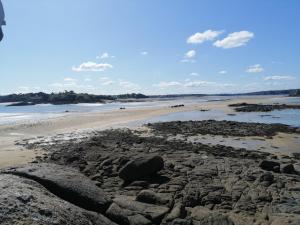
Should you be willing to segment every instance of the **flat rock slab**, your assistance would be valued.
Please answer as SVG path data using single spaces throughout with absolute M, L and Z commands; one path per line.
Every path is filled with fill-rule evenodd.
M 112 202 L 110 198 L 106 196 L 106 194 L 89 179 L 85 176 L 76 170 L 69 167 L 61 166 L 56 164 L 44 163 L 38 164 L 32 164 L 17 168 L 11 168 L 4 171 L 6 173 L 16 175 L 36 181 L 42 185 L 51 192 L 61 198 L 78 206 L 87 210 L 98 212 L 105 212 L 108 208 Z
M 56 225 L 61 224 L 72 225 L 76 224 L 77 225 L 117 225 L 102 215 L 97 213 L 85 210 L 59 198 L 50 192 L 44 187 L 35 181 L 13 175 L 5 174 L 0 174 L 0 225 Z

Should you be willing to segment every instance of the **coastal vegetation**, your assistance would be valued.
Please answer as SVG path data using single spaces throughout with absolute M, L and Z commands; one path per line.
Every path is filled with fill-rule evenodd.
M 0 96 L 0 103 L 9 102 L 18 102 L 10 105 L 11 106 L 22 106 L 40 104 L 53 104 L 57 105 L 62 104 L 67 104 L 90 103 L 103 103 L 106 101 L 112 101 L 120 99 L 132 99 L 130 98 L 137 99 L 146 98 L 148 97 L 142 94 L 131 93 L 133 94 L 115 95 L 98 95 L 83 93 L 76 93 L 73 91 L 64 91 L 66 92 L 53 93 L 49 94 L 42 92 L 35 93 L 19 94 L 13 94 L 2 96 Z
M 50 94 L 42 92 L 34 93 L 28 93 L 12 94 L 0 96 L 0 103 L 12 102 L 13 103 L 7 106 L 25 106 L 39 104 L 52 104 L 56 105 L 67 104 L 90 103 L 104 103 L 110 101 L 135 101 L 150 98 L 166 98 L 189 97 L 195 97 L 212 96 L 207 94 L 191 94 L 157 95 L 146 95 L 139 93 L 130 93 L 118 95 L 100 95 L 84 93 L 76 93 L 73 91 L 63 91 L 65 92 L 54 93 L 50 93 Z M 246 93 L 226 94 L 215 94 L 215 96 L 231 96 L 254 95 L 281 95 L 296 96 L 300 96 L 300 89 L 291 89 L 289 90 L 282 90 L 266 91 Z

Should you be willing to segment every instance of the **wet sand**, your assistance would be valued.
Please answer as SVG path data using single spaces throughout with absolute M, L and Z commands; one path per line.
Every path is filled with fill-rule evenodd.
M 152 117 L 166 115 L 175 112 L 179 112 L 199 110 L 212 110 L 212 109 L 224 111 L 226 113 L 232 113 L 235 111 L 227 105 L 241 102 L 254 103 L 273 103 L 279 100 L 283 100 L 284 97 L 277 98 L 266 96 L 257 97 L 256 96 L 252 98 L 247 97 L 225 101 L 206 102 L 194 104 L 186 104 L 185 107 L 176 108 L 172 108 L 165 106 L 147 108 L 106 111 L 102 112 L 84 113 L 71 113 L 63 117 L 47 119 L 34 123 L 25 124 L 5 125 L 0 126 L 0 168 L 27 163 L 43 152 L 28 150 L 24 150 L 21 146 L 15 145 L 15 142 L 24 139 L 28 139 L 35 138 L 39 136 L 53 136 L 64 133 L 81 132 L 111 128 L 126 127 L 132 127 L 133 122 L 141 121 L 152 118 Z M 279 135 L 275 136 L 269 145 L 274 145 L 280 147 L 285 148 L 285 152 L 289 153 L 295 151 L 300 151 L 297 147 L 299 143 L 299 139 L 294 137 L 292 134 L 284 134 L 283 138 Z M 243 141 L 247 143 L 247 138 Z M 182 101 L 184 104 L 184 99 Z M 233 143 L 232 141 L 228 143 Z

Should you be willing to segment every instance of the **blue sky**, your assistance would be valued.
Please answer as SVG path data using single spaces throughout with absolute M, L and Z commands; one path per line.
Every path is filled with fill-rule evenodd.
M 0 94 L 16 92 L 30 92 L 43 91 L 47 92 L 67 90 L 101 94 L 115 94 L 131 92 L 141 92 L 147 94 L 188 93 L 227 93 L 279 89 L 300 88 L 300 0 L 150 0 L 25 0 L 2 0 L 6 14 L 7 26 L 3 27 L 5 38 L 0 44 Z

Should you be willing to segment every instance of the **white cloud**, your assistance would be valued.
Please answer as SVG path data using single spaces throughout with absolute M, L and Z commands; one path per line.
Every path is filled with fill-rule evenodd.
M 183 62 L 188 62 L 192 63 L 196 61 L 193 59 L 196 55 L 196 51 L 194 50 L 190 50 L 184 54 L 184 58 L 180 61 Z
M 181 60 L 180 61 L 180 62 L 185 63 L 193 63 L 197 62 L 193 59 L 189 59 L 185 58 Z
M 248 73 L 259 73 L 264 71 L 264 70 L 260 64 L 254 64 L 256 65 L 249 66 L 246 71 Z
M 191 82 L 185 83 L 184 86 L 187 87 L 196 87 L 205 86 L 217 84 L 215 82 L 201 81 L 193 81 Z
M 114 84 L 115 82 L 111 80 L 109 80 L 104 82 L 103 81 L 102 85 L 106 86 Z
M 212 45 L 225 49 L 234 48 L 243 46 L 254 37 L 254 33 L 247 31 L 238 31 L 240 32 L 235 32 L 230 34 L 225 38 L 222 40 L 218 40 Z
M 268 76 L 263 79 L 265 80 L 294 80 L 297 78 L 293 76 Z
M 100 57 L 101 59 L 105 59 L 110 57 L 108 53 L 107 52 L 103 53 Z
M 73 78 L 68 77 L 63 79 L 65 80 L 63 81 L 68 82 L 76 82 L 78 80 Z
M 100 56 L 95 57 L 98 59 L 104 59 L 115 58 L 115 56 L 108 55 L 110 54 L 106 52 L 105 52 Z
M 93 81 L 89 78 L 85 78 L 84 81 L 87 82 Z
M 195 72 L 193 72 L 188 75 L 192 76 L 199 76 L 199 74 Z
M 164 81 L 160 82 L 159 84 L 157 84 L 153 86 L 158 86 L 160 88 L 166 88 L 179 86 L 183 85 L 179 82 L 175 81 L 165 82 Z
M 72 70 L 76 72 L 89 71 L 102 71 L 113 68 L 114 67 L 110 64 L 106 63 L 98 63 L 100 64 L 93 62 L 87 62 L 83 63 L 77 67 L 73 66 L 72 69 Z
M 55 88 L 55 89 L 60 91 L 67 90 L 82 91 L 91 90 L 95 90 L 95 87 L 91 85 L 83 84 L 79 84 L 77 79 L 69 77 L 65 77 L 61 82 L 56 82 L 49 85 L 49 87 Z
M 211 41 L 213 40 L 220 35 L 223 31 L 219 31 L 207 30 L 205 32 L 201 33 L 198 32 L 194 34 L 187 39 L 187 43 L 196 44 L 202 43 L 206 41 Z
M 145 56 L 149 54 L 147 51 L 143 51 L 139 53 L 142 55 Z
M 158 84 L 152 85 L 162 89 L 166 89 L 169 88 L 177 91 L 178 93 L 182 91 L 183 90 L 188 91 L 186 90 L 197 88 L 205 88 L 210 91 L 212 91 L 208 88 L 214 88 L 211 90 L 216 90 L 225 88 L 229 87 L 233 87 L 237 86 L 235 84 L 225 83 L 219 83 L 208 81 L 204 81 L 200 80 L 192 81 L 189 79 L 187 79 L 183 82 L 175 81 L 165 82 L 163 81 Z
M 221 70 L 220 72 L 219 70 L 219 74 L 225 74 L 229 73 L 225 70 Z
M 98 78 L 102 81 L 106 81 L 111 79 L 108 77 L 102 77 Z
M 196 51 L 194 50 L 189 50 L 186 54 L 185 52 L 184 58 L 188 58 L 188 59 L 192 58 L 196 56 Z
M 136 87 L 137 85 L 137 84 L 127 81 L 119 81 L 119 85 L 123 87 L 134 87 L 132 86 Z

